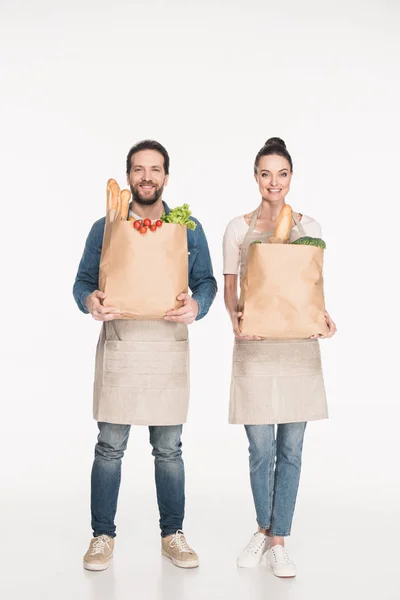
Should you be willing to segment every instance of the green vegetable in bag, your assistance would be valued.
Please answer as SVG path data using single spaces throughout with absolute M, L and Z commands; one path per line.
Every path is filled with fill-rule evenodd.
M 195 230 L 197 226 L 196 224 L 190 217 L 192 213 L 191 212 L 187 203 L 182 206 L 180 206 L 173 209 L 167 214 L 164 212 L 161 216 L 161 221 L 165 223 L 173 223 L 182 225 L 186 226 L 189 230 Z
M 321 238 L 317 238 L 308 236 L 304 236 L 292 242 L 292 244 L 299 245 L 303 245 L 314 246 L 319 247 L 323 249 L 326 249 L 326 243 Z

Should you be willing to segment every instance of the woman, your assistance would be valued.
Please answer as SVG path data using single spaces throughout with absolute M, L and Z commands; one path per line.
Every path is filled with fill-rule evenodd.
M 238 310 L 238 276 L 242 280 L 246 267 L 249 244 L 255 240 L 266 241 L 273 233 L 278 216 L 289 192 L 293 171 L 293 162 L 281 138 L 270 138 L 255 157 L 254 173 L 262 199 L 260 207 L 252 213 L 235 218 L 228 224 L 224 237 L 225 304 L 231 317 L 235 338 L 230 407 L 230 423 L 244 423 L 249 442 L 250 478 L 258 525 L 258 529 L 236 561 L 239 567 L 257 566 L 265 553 L 274 574 L 279 577 L 294 577 L 297 569 L 284 547 L 284 538 L 290 534 L 300 475 L 303 439 L 307 421 L 327 418 L 327 407 L 322 373 L 318 337 L 333 337 L 337 328 L 327 312 L 326 317 L 329 332 L 326 336 L 316 335 L 306 340 L 266 340 L 242 335 L 239 325 L 241 314 Z M 302 236 L 321 237 L 321 228 L 317 221 L 305 215 L 293 213 L 294 226 L 291 231 L 290 242 Z M 275 440 L 275 424 L 277 429 Z

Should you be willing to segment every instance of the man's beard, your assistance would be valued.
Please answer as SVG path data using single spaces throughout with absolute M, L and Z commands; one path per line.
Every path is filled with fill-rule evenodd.
M 153 197 L 147 198 L 143 198 L 139 195 L 139 191 L 136 191 L 131 185 L 130 187 L 132 195 L 132 200 L 137 203 L 143 206 L 151 206 L 157 202 L 162 195 L 164 187 L 165 186 L 163 186 L 159 188 L 155 188 Z

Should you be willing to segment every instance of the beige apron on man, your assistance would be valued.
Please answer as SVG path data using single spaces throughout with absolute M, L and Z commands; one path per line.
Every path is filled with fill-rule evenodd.
M 159 320 L 149 321 L 117 319 L 103 323 L 97 347 L 94 389 L 94 417 L 97 421 L 118 424 L 149 425 L 177 425 L 186 422 L 189 400 L 189 353 L 188 330 L 186 325 Z
M 308 421 L 328 418 L 328 412 L 321 363 L 320 349 L 318 340 L 242 340 L 235 338 L 234 346 L 229 416 L 229 422 L 233 424 L 273 424 Z M 250 244 L 257 240 L 266 242 L 273 232 L 258 233 L 254 231 L 259 212 L 259 208 L 254 213 L 249 227 L 241 248 L 240 265 L 240 282 L 242 282 L 247 265 L 247 257 Z M 291 229 L 290 242 L 306 235 L 303 225 L 293 216 L 296 227 Z

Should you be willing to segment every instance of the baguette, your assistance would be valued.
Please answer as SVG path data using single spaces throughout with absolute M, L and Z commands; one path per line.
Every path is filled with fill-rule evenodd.
M 121 191 L 120 196 L 120 216 L 123 221 L 127 220 L 128 216 L 129 208 L 129 204 L 131 196 L 131 192 L 127 189 L 125 189 Z
M 273 236 L 276 239 L 281 239 L 284 244 L 289 238 L 292 225 L 292 208 L 286 203 L 282 208 L 279 214 Z
M 116 181 L 114 179 L 110 178 L 107 182 L 107 193 L 106 191 L 107 198 L 106 209 L 107 207 L 107 212 L 113 207 L 112 204 L 112 188 L 113 184 L 118 185 Z
M 114 179 L 110 179 L 107 181 L 106 194 L 106 205 L 107 213 L 112 207 L 112 202 L 111 185 L 114 183 L 116 183 Z
M 118 184 L 114 179 L 110 185 L 111 195 L 111 208 L 112 208 L 117 211 L 119 209 L 120 199 L 120 188 Z

